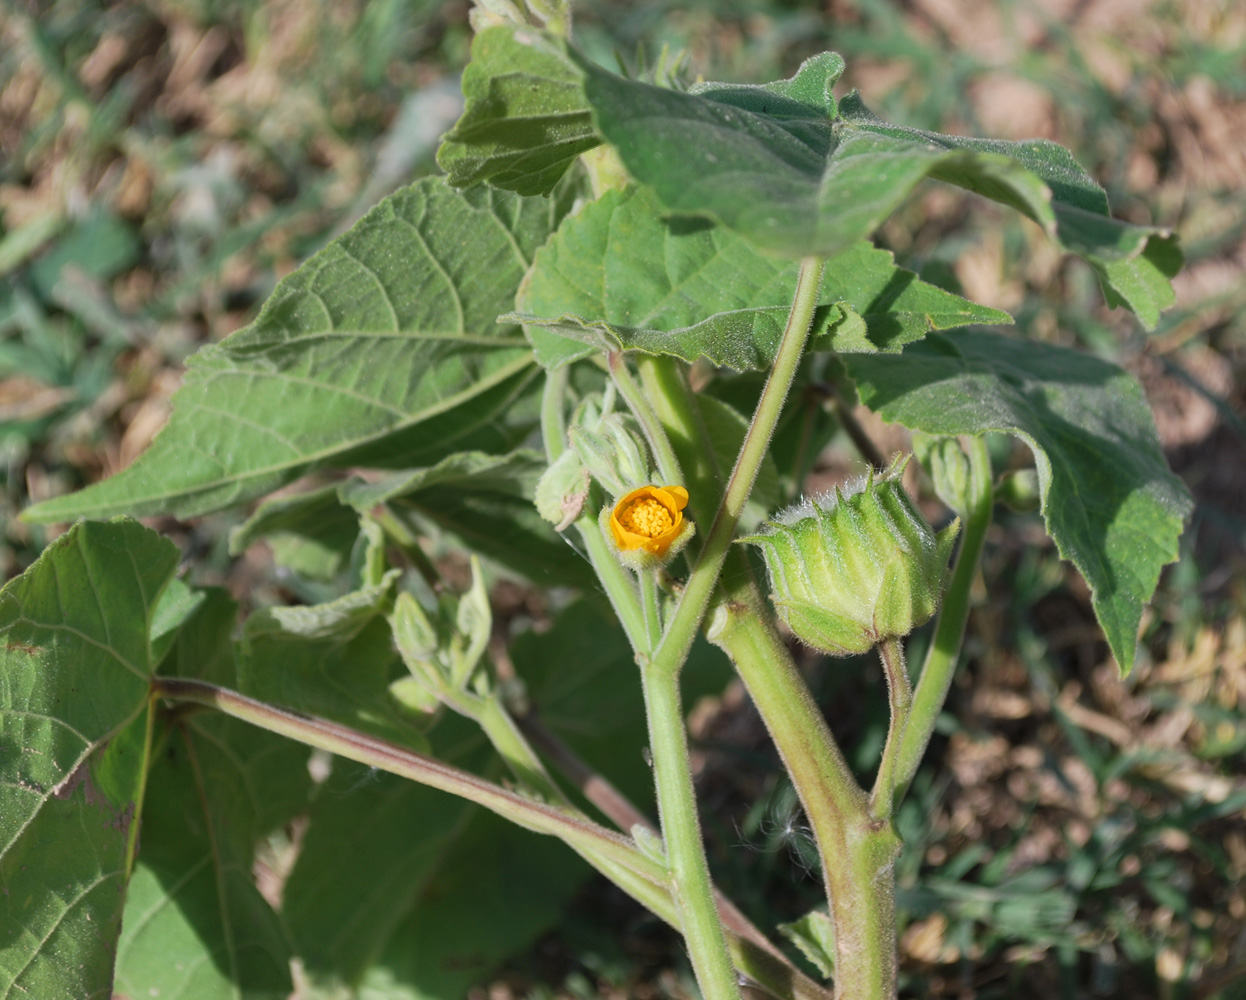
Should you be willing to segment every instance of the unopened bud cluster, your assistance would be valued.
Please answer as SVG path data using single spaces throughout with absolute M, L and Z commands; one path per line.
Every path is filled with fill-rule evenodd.
M 879 478 L 869 475 L 856 491 L 841 491 L 804 502 L 779 515 L 763 533 L 741 539 L 762 549 L 772 582 L 773 598 L 778 614 L 804 643 L 834 656 L 866 652 L 885 639 L 904 636 L 931 617 L 936 610 L 958 521 L 936 534 L 901 486 L 899 466 Z

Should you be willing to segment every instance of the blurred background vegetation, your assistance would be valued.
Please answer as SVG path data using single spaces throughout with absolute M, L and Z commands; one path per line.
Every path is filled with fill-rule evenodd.
M 1235 0 L 732 0 L 683 4 L 581 0 L 576 25 L 582 46 L 601 61 L 637 66 L 683 49 L 694 77 L 757 82 L 790 74 L 805 56 L 833 47 L 849 60 L 845 82 L 888 118 L 911 126 L 1008 138 L 1049 137 L 1067 145 L 1106 187 L 1116 215 L 1176 229 L 1188 256 L 1175 307 L 1152 335 L 1105 306 L 1089 268 L 1057 256 L 1032 225 L 946 188 L 924 187 L 879 237 L 922 276 L 1016 315 L 1020 334 L 1083 348 L 1127 367 L 1144 383 L 1169 460 L 1197 497 L 1197 513 L 1148 613 L 1138 668 L 1120 683 L 1076 573 L 1059 561 L 1035 516 L 1005 516 L 993 531 L 963 668 L 931 755 L 899 820 L 907 843 L 900 870 L 904 993 L 917 997 L 1246 997 L 1246 78 L 1246 7 Z M 247 324 L 276 281 L 392 189 L 434 169 L 432 154 L 460 108 L 457 79 L 470 45 L 467 2 L 283 0 L 5 0 L 0 5 L 0 579 L 22 572 L 51 536 L 14 518 L 25 505 L 112 474 L 140 453 L 164 421 L 187 354 Z M 763 927 L 794 918 L 819 901 L 811 848 L 766 736 L 738 690 L 693 713 L 712 860 L 724 885 Z M 692 987 L 677 942 L 610 890 L 595 884 L 547 939 L 494 974 L 472 997 L 683 997 Z M 231 561 L 226 538 L 241 514 L 154 524 L 180 543 L 198 583 L 224 583 L 249 604 L 298 599 L 298 586 L 274 569 L 261 546 Z M 885 706 L 878 668 L 864 661 L 809 662 L 810 675 L 840 737 L 868 768 L 882 738 Z M 838 440 L 815 473 L 827 481 L 848 464 L 848 445 Z M 509 582 L 499 602 L 540 617 L 539 605 Z

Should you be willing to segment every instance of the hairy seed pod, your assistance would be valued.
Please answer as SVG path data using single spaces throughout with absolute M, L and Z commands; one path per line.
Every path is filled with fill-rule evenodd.
M 771 579 L 773 600 L 779 615 L 804 643 L 834 656 L 867 652 L 884 639 L 904 636 L 931 617 L 937 607 L 958 520 L 936 534 L 900 484 L 901 465 L 881 477 L 868 476 L 857 491 L 839 491 L 800 504 L 778 515 L 765 532 L 740 539 L 762 549 Z

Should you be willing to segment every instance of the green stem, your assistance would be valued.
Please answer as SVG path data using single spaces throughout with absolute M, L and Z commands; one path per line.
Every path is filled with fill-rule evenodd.
M 640 425 L 650 446 L 664 484 L 671 485 L 684 485 L 684 477 L 679 461 L 656 411 L 629 371 L 624 354 L 620 352 L 611 352 L 607 357 L 609 371 L 615 384 Z
M 913 696 L 902 644 L 898 638 L 893 636 L 883 640 L 878 646 L 887 681 L 890 704 L 890 718 L 888 734 L 870 801 L 871 816 L 880 821 L 890 821 L 894 800 L 899 749 L 908 726 Z
M 795 787 L 818 844 L 835 936 L 836 1000 L 892 1000 L 896 987 L 896 933 L 894 903 L 894 863 L 901 843 L 889 824 L 878 822 L 869 817 L 865 792 L 858 786 L 784 643 L 756 604 L 756 590 L 752 582 L 731 572 L 724 577 L 729 583 L 741 579 L 716 612 L 708 637 L 728 652 L 767 727 Z
M 521 728 L 543 754 L 552 761 L 559 772 L 580 790 L 582 794 L 621 830 L 626 831 L 642 826 L 657 835 L 658 831 L 652 822 L 606 778 L 594 770 L 532 715 L 517 721 Z M 748 940 L 780 961 L 787 962 L 783 955 L 721 891 L 715 890 L 720 916 L 726 930 Z
M 751 581 L 735 585 L 733 573 L 727 587 L 726 602 L 718 607 L 707 633 L 710 641 L 722 647 L 733 661 L 777 748 L 815 835 L 825 870 L 830 870 L 845 849 L 849 822 L 866 816 L 867 797 L 856 781 L 821 712 L 783 640 L 770 624 Z
M 442 698 L 453 709 L 478 722 L 510 770 L 520 782 L 572 816 L 584 818 L 549 775 L 518 722 L 495 697 L 482 698 L 469 693 L 445 691 Z M 759 932 L 727 898 L 718 893 L 716 899 L 727 933 L 727 943 L 735 967 L 779 1000 L 830 1000 L 830 993 L 803 975 Z M 659 887 L 613 859 L 581 843 L 571 845 L 584 860 L 670 926 L 679 928 L 679 915 L 669 887 Z M 617 799 L 631 810 L 620 829 L 630 832 L 637 823 L 653 829 L 645 817 L 612 788 Z M 575 756 L 552 735 L 542 729 L 547 745 L 552 743 L 566 755 Z
M 387 505 L 380 505 L 371 515 L 434 592 L 439 592 L 443 582 L 440 574 L 421 546 L 417 537 L 392 511 Z
M 661 823 L 684 934 L 697 978 L 706 1000 L 735 1000 L 739 994 L 715 905 L 702 840 L 688 758 L 684 720 L 679 695 L 678 678 L 716 585 L 741 514 L 767 449 L 808 337 L 823 268 L 823 260 L 809 257 L 802 262 L 791 311 L 776 357 L 710 532 L 663 637 L 650 660 L 640 658 Z
M 674 358 L 638 355 L 636 361 L 644 389 L 681 464 L 690 497 L 690 505 L 695 517 L 707 521 L 720 502 L 723 485 L 722 470 L 719 465 L 693 393 L 688 383 L 684 364 Z
M 933 639 L 917 683 L 908 725 L 901 740 L 897 755 L 894 799 L 896 804 L 903 800 L 924 755 L 948 693 L 959 657 L 970 607 L 970 592 L 977 572 L 985 538 L 991 522 L 993 499 L 990 458 L 984 438 L 974 436 L 967 441 L 970 464 L 970 509 L 961 512 L 963 523 L 961 544 L 943 600 Z
M 807 258 L 802 261 L 793 303 L 774 363 L 760 398 L 704 547 L 696 563 L 661 644 L 654 654 L 654 661 L 667 669 L 678 670 L 686 658 L 718 580 L 722 566 L 733 540 L 738 522 L 766 453 L 808 338 L 824 264 L 822 258 Z
M 648 633 L 644 612 L 631 573 L 620 564 L 602 533 L 597 519 L 589 513 L 577 519 L 576 526 L 584 543 L 590 562 L 633 649 L 646 649 Z
M 629 840 L 583 818 L 568 815 L 565 811 L 510 791 L 439 760 L 324 719 L 295 713 L 205 682 L 184 679 L 152 678 L 153 695 L 174 701 L 202 704 L 282 736 L 473 801 L 528 830 L 561 838 L 577 850 L 585 850 L 624 867 L 663 890 L 669 881 L 665 868 L 641 853 Z
M 660 642 L 662 634 L 662 625 L 658 589 L 656 579 L 656 570 L 641 570 L 637 573 L 648 641 L 644 649 L 645 654 L 652 652 Z
M 570 365 L 564 365 L 558 368 L 546 371 L 541 404 L 540 419 L 543 441 L 548 463 L 552 464 L 566 451 L 567 443 L 565 405 L 569 379 Z
M 591 564 L 633 648 L 653 648 L 644 646 L 648 633 L 643 610 L 630 575 L 616 559 L 602 535 L 596 517 L 587 511 L 574 523 L 583 541 Z M 564 406 L 569 376 L 569 365 L 547 372 L 543 391 L 541 413 L 541 429 L 547 460 L 551 464 L 565 451 L 567 444 Z
M 132 819 L 127 833 L 124 869 L 126 880 L 132 875 L 138 848 L 138 840 L 147 784 L 147 779 L 153 757 L 154 721 L 157 709 L 155 696 L 150 696 L 145 709 L 143 762 L 138 779 L 138 787 L 135 794 Z
M 551 777 L 512 717 L 495 694 L 481 699 L 473 715 L 498 753 L 519 782 L 544 798 L 547 802 L 562 807 L 569 805 L 562 791 Z
M 713 895 L 696 809 L 695 792 L 689 767 L 685 725 L 679 690 L 678 673 L 642 657 L 641 671 L 650 735 L 650 745 L 658 794 L 659 813 L 670 872 L 672 892 L 696 977 L 705 1000 L 739 1000 L 740 993 Z
M 838 989 L 840 997 L 893 997 L 896 971 L 893 867 L 899 844 L 891 830 L 869 820 L 866 793 L 859 787 L 784 642 L 779 638 L 745 553 L 735 546 L 728 553 L 720 583 L 722 602 L 707 632 L 712 640 L 724 648 L 731 657 L 780 754 L 813 829 L 819 849 L 837 940 Z M 640 372 L 687 470 L 698 470 L 700 476 L 689 481 L 692 490 L 702 477 L 713 490 L 715 471 L 708 437 L 681 369 L 666 359 L 642 359 Z

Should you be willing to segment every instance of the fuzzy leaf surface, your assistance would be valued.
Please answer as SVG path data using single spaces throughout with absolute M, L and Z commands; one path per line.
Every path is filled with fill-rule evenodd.
M 390 571 L 378 585 L 363 587 L 336 600 L 311 606 L 269 608 L 251 615 L 244 628 L 239 665 L 239 690 L 264 702 L 329 719 L 419 751 L 427 751 L 427 744 L 410 715 L 391 694 L 388 685 L 406 673 L 392 645 L 384 615 L 391 607 L 398 571 Z
M 1132 669 L 1142 606 L 1153 594 L 1161 567 L 1177 558 L 1177 541 L 1192 504 L 1183 483 L 1167 468 L 1149 408 L 1136 380 L 1120 368 L 1084 354 L 1044 344 L 967 331 L 932 335 L 897 357 L 855 356 L 843 358 L 864 403 L 887 420 L 930 433 L 948 435 L 1005 432 L 1022 438 L 1035 455 L 1044 521 L 1062 557 L 1071 560 L 1091 587 L 1093 608 L 1123 674 Z
M 306 839 L 286 887 L 285 910 L 291 934 L 312 978 L 322 985 L 349 988 L 359 981 L 413 905 L 413 900 L 433 874 L 474 810 L 470 802 L 342 759 L 334 759 L 332 773 L 310 811 Z M 463 766 L 462 754 L 448 754 L 445 739 L 438 743 L 438 756 Z M 457 727 L 459 738 L 470 734 L 465 723 Z
M 342 502 L 363 513 L 380 503 L 386 503 L 437 487 L 452 487 L 462 491 L 476 491 L 530 497 L 545 466 L 544 457 L 532 449 L 519 449 L 504 455 L 495 455 L 478 452 L 459 452 L 428 468 L 394 471 L 366 482 L 360 479 L 351 479 L 337 488 Z
M 313 579 L 330 580 L 347 564 L 359 534 L 359 518 L 355 511 L 340 502 L 336 483 L 307 492 L 265 500 L 246 521 L 231 532 L 229 540 L 230 555 L 239 555 L 261 538 L 269 544 L 277 564 Z
M 504 450 L 514 445 L 499 418 L 532 376 L 531 353 L 518 326 L 497 324 L 497 316 L 513 308 L 515 292 L 536 251 L 570 207 L 570 195 L 531 200 L 485 187 L 457 193 L 439 179 L 424 179 L 390 197 L 279 284 L 253 325 L 191 357 L 183 386 L 174 397 L 172 417 L 147 452 L 123 472 L 82 492 L 35 505 L 24 516 L 35 521 L 60 521 L 119 512 L 189 516 L 241 503 L 276 488 L 312 467 L 356 465 L 396 468 L 429 465 L 463 449 Z
M 55 540 L 34 565 L 0 592 L 0 855 L 0 996 L 108 998 L 112 995 L 114 961 L 127 882 L 133 866 L 135 813 L 140 803 L 150 673 L 149 628 L 160 594 L 175 572 L 180 554 L 172 544 L 134 522 L 80 524 Z
M 484 182 L 525 195 L 548 195 L 579 154 L 599 144 L 582 91 L 579 71 L 558 42 L 539 33 L 498 26 L 483 30 L 472 40 L 471 59 L 461 79 L 466 108 L 456 125 L 444 138 L 436 158 L 453 186 L 464 187 Z
M 805 61 L 782 96 L 769 86 L 704 84 L 685 92 L 621 78 L 577 56 L 598 133 L 615 147 L 632 177 L 652 187 L 667 210 L 715 219 L 765 249 L 789 257 L 838 254 L 874 231 L 927 176 L 951 183 L 1007 205 L 1032 218 L 1065 251 L 1084 257 L 1097 270 L 1112 305 L 1129 305 L 1147 327 L 1154 327 L 1160 309 L 1173 301 L 1167 281 L 1180 266 L 1181 256 L 1168 230 L 1127 225 L 1109 218 L 1106 196 L 1063 146 L 1044 140 L 1003 141 L 950 136 L 892 125 L 872 114 L 854 93 L 836 106 L 828 91 L 843 64 L 821 56 Z
M 796 285 L 799 266 L 793 261 L 763 254 L 732 230 L 692 220 L 664 219 L 663 208 L 648 188 L 609 192 L 567 221 L 537 255 L 532 274 L 519 295 L 515 318 L 524 322 L 540 363 L 550 368 L 600 349 L 674 355 L 690 362 L 701 356 L 737 370 L 769 368 L 781 337 Z M 812 333 L 811 349 L 850 352 L 896 351 L 930 331 L 971 323 L 1011 323 L 1008 314 L 977 305 L 919 280 L 914 273 L 897 267 L 891 254 L 862 241 L 827 262 Z

